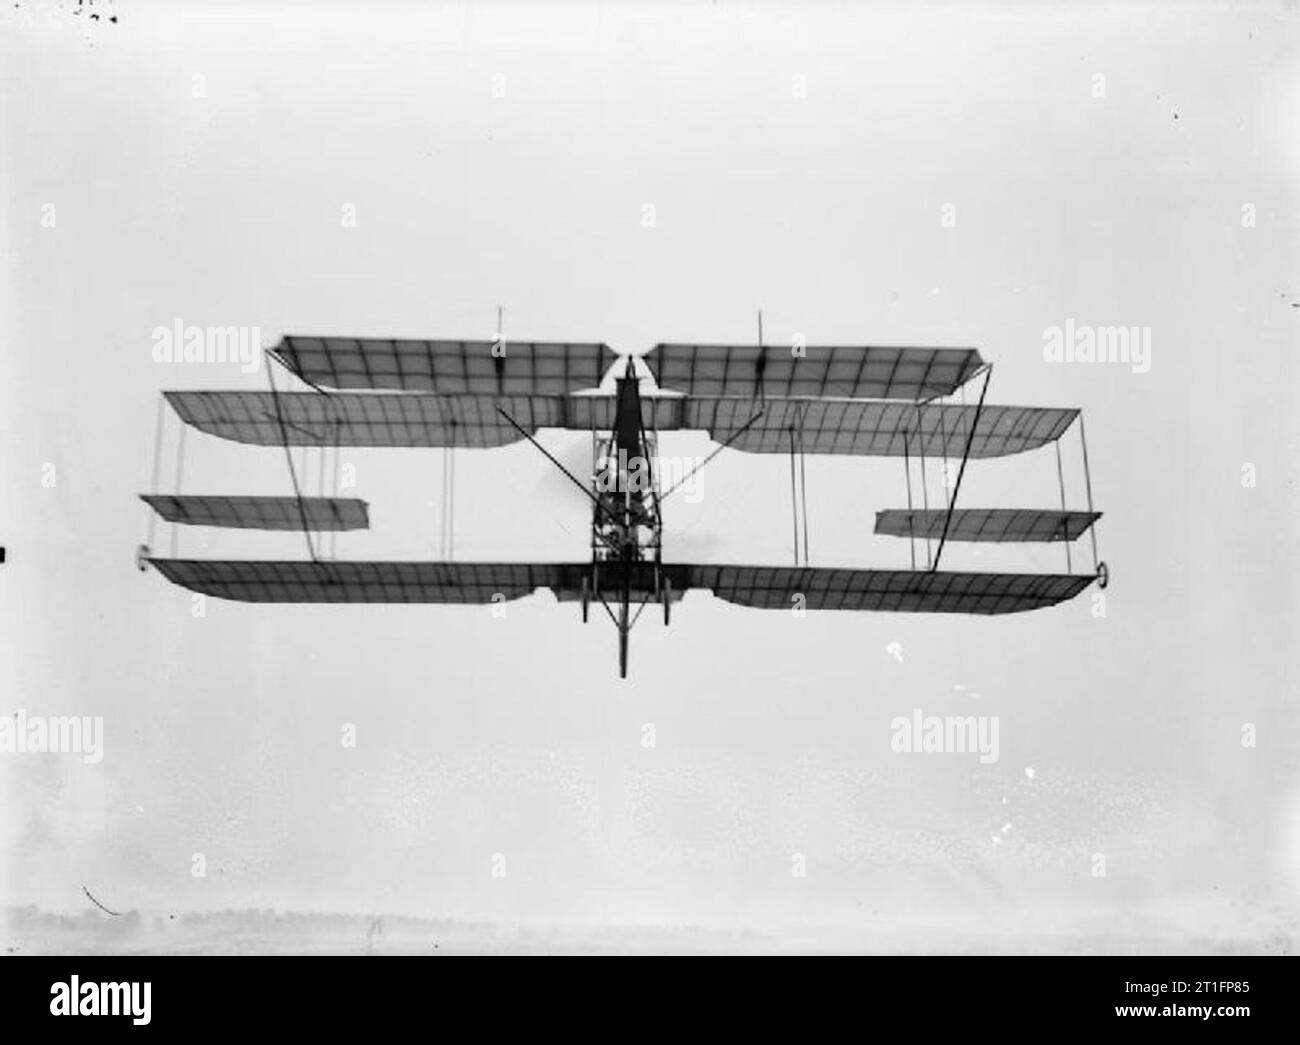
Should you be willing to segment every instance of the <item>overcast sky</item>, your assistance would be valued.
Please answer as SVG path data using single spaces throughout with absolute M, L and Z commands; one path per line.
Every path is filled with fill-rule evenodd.
M 0 33 L 0 340 L 7 378 L 0 387 L 1 699 L 6 713 L 104 716 L 105 758 L 0 754 L 0 902 L 79 912 L 83 883 L 113 908 L 167 911 L 254 907 L 484 918 L 506 924 L 691 924 L 776 931 L 832 924 L 858 942 L 940 939 L 945 931 L 1264 940 L 1295 933 L 1300 854 L 1295 654 L 1297 475 L 1297 26 L 1295 5 L 961 5 L 951 9 L 718 3 L 526 5 L 116 4 L 117 24 L 24 4 Z M 1092 590 L 1057 608 L 1004 618 L 762 613 L 691 594 L 666 628 L 648 613 L 633 635 L 631 679 L 619 681 L 613 628 L 537 595 L 494 620 L 486 607 L 268 607 L 214 601 L 195 619 L 189 593 L 135 569 L 162 389 L 266 388 L 266 374 L 218 364 L 158 365 L 150 356 L 155 326 L 257 326 L 267 346 L 284 333 L 486 338 L 501 303 L 512 339 L 602 340 L 627 353 L 664 341 L 752 341 L 759 307 L 771 342 L 975 345 L 995 364 L 988 402 L 1083 408 L 1102 553 L 1114 574 L 1100 618 Z M 588 508 L 531 446 L 457 454 L 456 558 L 580 560 L 588 553 Z M 703 473 L 700 502 L 669 501 L 665 555 L 679 561 L 786 563 L 791 558 L 788 461 L 726 451 Z M 375 529 L 339 537 L 340 558 L 437 558 L 442 451 L 345 451 Z M 902 463 L 818 458 L 807 464 L 813 564 L 906 566 L 907 543 L 871 535 L 874 511 L 906 506 Z M 187 493 L 291 493 L 283 454 L 188 434 L 181 483 Z M 889 722 L 914 710 L 999 717 L 1000 759 L 893 754 Z M 970 467 L 962 499 L 969 506 L 1058 507 L 1055 457 L 1049 450 Z M 1066 324 L 1150 328 L 1151 368 L 1044 362 L 1043 331 Z M 300 536 L 181 532 L 182 557 L 302 557 Z M 949 547 L 950 567 L 1064 571 L 1060 547 L 996 553 Z M 1061 442 L 1070 507 L 1086 507 L 1077 426 Z M 167 413 L 161 490 L 175 490 L 177 418 Z M 589 451 L 582 435 L 545 432 L 546 446 L 578 464 Z M 665 454 L 707 454 L 703 435 L 664 437 Z M 159 524 L 153 550 L 170 554 L 170 529 Z

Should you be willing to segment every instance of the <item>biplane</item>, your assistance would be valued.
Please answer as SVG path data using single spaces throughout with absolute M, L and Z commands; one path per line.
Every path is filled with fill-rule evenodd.
M 992 405 L 985 402 L 992 366 L 973 348 L 766 345 L 758 344 L 659 344 L 637 360 L 597 343 L 418 340 L 286 336 L 266 354 L 302 388 L 279 391 L 268 363 L 269 391 L 164 391 L 164 399 L 185 425 L 225 440 L 285 449 L 294 496 L 188 496 L 158 493 L 156 449 L 154 493 L 142 496 L 159 518 L 175 524 L 305 531 L 308 557 L 300 560 L 206 560 L 175 557 L 157 557 L 142 543 L 136 562 L 195 592 L 224 599 L 276 603 L 489 603 L 525 597 L 545 587 L 562 602 L 577 602 L 585 623 L 595 606 L 617 629 L 619 677 L 627 677 L 629 635 L 648 605 L 662 611 L 665 626 L 685 592 L 699 589 L 741 606 L 768 609 L 1004 614 L 1050 607 L 1109 577 L 1098 555 L 1082 413 L 1075 409 Z M 369 527 L 368 505 L 354 498 L 304 496 L 289 448 L 366 447 L 495 448 L 525 439 L 591 502 L 590 561 L 577 562 L 355 561 L 332 559 L 310 535 Z M 795 555 L 793 565 L 689 564 L 664 558 L 662 507 L 681 482 L 665 490 L 653 471 L 648 482 L 630 482 L 628 471 L 657 460 L 661 433 L 701 430 L 717 445 L 697 469 L 724 451 L 790 455 Z M 797 471 L 808 453 L 902 458 L 907 479 L 907 507 L 878 512 L 874 532 L 912 541 L 910 569 L 814 567 L 808 564 L 806 498 L 800 563 Z M 1060 509 L 958 508 L 958 495 L 969 463 L 1055 444 L 1060 477 L 1060 437 L 1078 420 L 1087 488 L 1087 510 L 1066 510 L 1063 476 Z M 939 568 L 949 542 L 1065 542 L 1066 573 L 955 572 Z M 591 433 L 593 474 L 580 479 L 537 440 L 543 428 Z M 937 457 L 957 463 L 956 478 L 941 507 L 913 506 L 911 469 Z M 1094 569 L 1082 573 L 1069 568 L 1070 544 L 1090 533 Z M 950 401 L 959 388 L 983 378 L 976 403 Z M 918 541 L 925 541 L 925 563 L 917 564 Z

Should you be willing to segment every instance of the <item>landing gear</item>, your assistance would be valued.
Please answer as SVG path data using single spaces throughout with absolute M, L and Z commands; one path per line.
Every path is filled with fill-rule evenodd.
M 580 592 L 581 610 L 582 622 L 587 624 L 589 617 L 589 610 L 591 598 L 590 584 L 587 578 L 583 577 L 581 581 Z
M 1104 589 L 1107 587 L 1110 575 L 1109 568 L 1105 562 L 1099 562 L 1097 569 L 1097 581 L 1099 589 Z
M 668 626 L 670 622 L 671 597 L 672 595 L 671 582 L 665 578 L 661 588 L 661 598 L 663 609 L 664 626 Z
M 147 571 L 149 564 L 147 560 L 151 553 L 149 546 L 146 544 L 141 544 L 136 548 L 135 559 L 136 568 L 142 572 Z

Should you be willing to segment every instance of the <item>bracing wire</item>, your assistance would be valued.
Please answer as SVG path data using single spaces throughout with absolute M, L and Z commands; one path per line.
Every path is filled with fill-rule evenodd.
M 1055 446 L 1061 507 L 1063 515 L 1062 523 L 1064 530 L 1064 541 L 1067 566 L 1067 574 L 1072 572 L 1070 537 L 1068 526 L 1068 519 L 1065 515 L 1066 510 L 1066 499 L 1063 475 L 1063 471 L 1059 440 L 1056 440 Z
M 793 540 L 794 564 L 799 566 L 799 549 L 800 545 L 799 538 L 798 505 L 796 481 L 796 462 L 794 438 L 794 430 L 793 426 L 789 429 L 790 445 L 790 466 L 792 505 Z
M 921 444 L 921 455 L 920 453 L 923 498 L 923 508 L 928 518 L 928 481 L 926 460 L 927 456 L 924 441 L 924 433 L 921 421 L 921 407 L 917 407 L 918 428 Z M 927 524 L 925 541 L 926 545 L 926 565 L 928 570 L 931 564 L 931 543 Z
M 1087 500 L 1088 510 L 1091 514 L 1094 510 L 1089 467 L 1083 414 L 1080 410 L 1079 418 Z M 1095 523 L 1089 527 L 1094 563 L 1094 571 L 1098 571 L 1100 562 L 1096 534 L 1096 527 Z
M 907 429 L 904 427 L 904 450 L 905 476 L 907 492 L 909 542 L 911 569 L 916 570 L 916 549 L 914 533 L 914 523 L 913 500 L 910 473 L 909 441 Z
M 806 411 L 806 406 L 801 410 L 800 417 L 799 444 L 800 496 L 802 507 L 802 517 L 804 552 L 804 564 L 808 565 L 810 561 L 809 546 L 808 513 L 806 490 L 806 462 L 803 437 L 803 415 Z
M 268 364 L 266 368 L 271 389 L 277 422 L 281 432 L 282 443 L 299 512 L 300 519 L 310 558 L 314 562 L 319 562 L 311 537 L 311 532 L 304 507 L 301 489 L 291 453 L 279 395 L 274 380 L 272 367 Z

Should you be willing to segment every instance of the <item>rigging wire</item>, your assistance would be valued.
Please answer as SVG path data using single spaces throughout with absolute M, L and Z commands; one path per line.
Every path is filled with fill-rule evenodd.
M 923 507 L 927 517 L 929 512 L 928 503 L 928 482 L 926 461 L 927 457 L 926 448 L 924 444 L 924 434 L 921 419 L 921 407 L 917 405 L 918 431 L 921 443 L 921 451 L 920 455 L 923 498 Z M 929 529 L 927 523 L 925 540 L 926 546 L 926 565 L 928 570 L 931 564 L 931 542 L 929 534 Z
M 300 519 L 310 558 L 314 563 L 319 561 L 311 537 L 311 532 L 308 524 L 301 491 L 288 441 L 287 430 L 282 411 L 279 394 L 274 381 L 273 368 L 268 364 L 266 369 L 272 394 L 276 417 L 281 433 L 283 447 L 299 512 Z
M 574 476 L 572 472 L 551 453 L 536 440 L 535 436 L 523 427 L 501 407 L 496 406 L 497 412 L 555 466 L 586 496 L 590 499 L 597 514 L 603 513 L 609 522 L 619 526 L 621 519 L 602 503 L 599 497 Z M 617 551 L 617 546 L 612 540 L 606 539 L 606 543 L 613 549 Z M 597 533 L 593 526 L 593 537 Z
M 1054 442 L 1060 492 L 1061 507 L 1063 515 L 1062 521 L 1065 537 L 1064 541 L 1067 566 L 1067 574 L 1072 572 L 1069 526 L 1069 521 L 1066 515 L 1066 500 L 1059 439 Z
M 910 477 L 910 464 L 908 430 L 904 427 L 904 453 L 905 475 L 907 491 L 909 543 L 911 568 L 916 570 L 916 549 L 914 533 L 914 519 L 912 489 Z
M 806 488 L 806 459 L 804 449 L 803 426 L 804 415 L 807 409 L 806 404 L 800 410 L 799 448 L 800 492 L 800 498 L 802 505 L 802 516 L 804 551 L 804 564 L 808 565 L 810 561 L 809 547 L 808 516 Z
M 794 564 L 799 566 L 799 540 L 798 517 L 798 505 L 796 489 L 796 464 L 794 442 L 794 429 L 792 425 L 789 430 L 790 444 L 790 464 L 792 503 L 793 538 L 794 554 Z
M 332 394 L 304 375 L 291 369 L 276 351 L 267 351 L 267 356 L 322 397 L 322 401 L 328 405 L 331 418 L 327 423 L 332 434 L 334 470 L 331 481 L 332 496 L 337 497 L 339 480 L 338 473 L 340 450 L 340 439 L 343 420 L 341 409 Z M 328 543 L 327 558 L 334 558 L 338 529 L 317 530 L 317 551 Z M 324 498 L 325 490 L 324 477 L 325 455 L 330 443 L 321 439 L 317 445 L 321 458 L 320 494 Z M 303 463 L 304 475 L 307 469 L 307 452 L 304 444 Z M 340 518 L 337 505 L 332 505 L 332 511 L 336 520 Z M 273 394 L 275 389 L 272 381 Z
M 1083 414 L 1081 410 L 1078 415 L 1079 419 L 1088 509 L 1091 514 L 1094 510 L 1089 467 Z M 1096 534 L 1095 520 L 1093 525 L 1089 527 L 1094 563 L 1094 572 L 1099 571 L 1099 559 Z
M 943 464 L 941 478 L 941 489 L 945 503 L 949 501 L 949 467 L 947 450 L 948 448 L 944 415 L 944 408 L 947 404 L 940 402 L 937 407 L 938 413 L 940 435 Z
M 659 498 L 661 503 L 707 465 L 720 453 L 726 449 L 750 428 L 764 415 L 765 411 L 760 409 L 757 413 L 750 418 L 741 428 L 736 431 L 699 463 L 687 472 Z
M 933 569 L 937 568 L 947 537 L 951 520 L 970 453 L 990 381 L 992 364 L 987 364 L 985 368 L 985 376 L 980 395 L 967 437 L 961 463 L 948 506 L 943 531 L 936 551 Z

